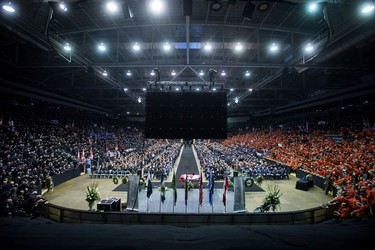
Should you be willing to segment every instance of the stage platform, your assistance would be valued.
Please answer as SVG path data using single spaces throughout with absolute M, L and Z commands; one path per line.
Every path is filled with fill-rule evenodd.
M 98 181 L 101 198 L 104 199 L 111 197 L 119 197 L 123 201 L 127 200 L 127 191 L 112 191 L 118 186 L 113 183 L 112 179 L 92 179 L 87 175 L 82 175 L 55 187 L 53 192 L 46 193 L 42 196 L 51 203 L 61 206 L 77 209 L 87 210 L 88 206 L 85 200 L 85 191 L 87 186 L 94 180 Z M 275 180 L 271 181 L 267 180 L 261 186 L 265 191 L 268 184 L 277 184 L 283 194 L 281 197 L 281 212 L 301 210 L 316 207 L 332 199 L 332 195 L 325 195 L 323 190 L 318 187 L 311 188 L 307 191 L 297 190 L 295 186 L 297 178 L 291 174 L 290 180 Z M 255 208 L 261 205 L 266 194 L 265 192 L 245 192 L 245 207 L 248 212 L 253 212 Z M 222 197 L 222 184 L 218 182 L 215 183 L 214 206 L 214 211 L 221 213 L 224 211 L 221 201 Z M 188 206 L 188 213 L 196 213 L 198 208 L 198 189 L 193 189 L 189 191 Z M 150 207 L 151 211 L 159 212 L 159 201 L 160 197 L 155 184 Z M 184 189 L 178 189 L 178 202 L 175 212 L 185 212 L 184 195 Z M 167 194 L 166 204 L 162 207 L 162 211 L 172 211 L 172 199 L 173 190 L 169 190 Z M 145 189 L 139 193 L 139 207 L 141 211 L 146 211 L 146 202 Z M 211 212 L 208 202 L 208 189 L 204 189 L 204 204 L 201 210 Z M 228 204 L 227 209 L 229 213 L 229 207 L 233 207 L 233 192 L 228 190 Z

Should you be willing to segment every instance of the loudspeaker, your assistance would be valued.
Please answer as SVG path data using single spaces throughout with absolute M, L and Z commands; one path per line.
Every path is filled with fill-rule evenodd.
M 125 19 L 131 19 L 134 15 L 128 3 L 126 2 L 125 1 L 122 5 L 122 11 Z
M 243 10 L 242 16 L 250 20 L 251 20 L 255 9 L 255 5 L 253 3 L 249 2 L 248 2 L 245 6 Z
M 307 191 L 308 191 L 309 187 L 309 185 L 308 181 L 302 180 L 298 180 L 296 183 L 296 189 Z
M 186 16 L 191 16 L 192 14 L 192 0 L 183 0 L 183 15 Z

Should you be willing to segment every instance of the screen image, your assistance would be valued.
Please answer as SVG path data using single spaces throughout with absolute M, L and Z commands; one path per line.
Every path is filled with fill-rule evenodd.
M 177 93 L 169 92 L 147 92 L 146 97 L 145 138 L 152 138 L 181 139 L 225 139 L 227 136 L 227 100 L 226 93 L 222 92 L 206 93 L 184 92 Z

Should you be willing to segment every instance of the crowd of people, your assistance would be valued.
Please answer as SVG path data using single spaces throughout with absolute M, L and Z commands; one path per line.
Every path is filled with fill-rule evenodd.
M 123 170 L 133 174 L 142 169 L 143 173 L 152 172 L 154 178 L 160 179 L 162 175 L 168 176 L 176 161 L 183 145 L 180 140 L 145 140 L 140 126 L 117 120 L 113 120 L 103 117 L 68 115 L 56 109 L 51 112 L 38 112 L 34 109 L 24 111 L 28 108 L 21 107 L 20 109 L 0 114 L 0 165 L 1 179 L 0 194 L 0 215 L 33 215 L 42 199 L 41 190 L 52 177 L 77 168 L 89 170 L 93 173 L 100 171 Z M 288 177 L 285 166 L 304 171 L 326 179 L 328 195 L 328 186 L 333 186 L 340 192 L 327 205 L 337 207 L 337 218 L 342 219 L 350 216 L 367 217 L 371 215 L 374 208 L 375 186 L 375 135 L 374 128 L 359 123 L 341 124 L 328 122 L 317 122 L 288 128 L 284 127 L 242 130 L 229 136 L 227 140 L 197 140 L 194 145 L 201 165 L 207 178 L 210 171 L 215 172 L 215 179 L 222 179 L 233 170 L 238 170 L 250 177 L 263 176 L 267 179 L 282 179 Z
M 276 130 L 268 129 L 249 131 L 245 133 L 238 134 L 225 140 L 223 144 L 229 146 L 240 146 L 256 150 L 268 158 L 289 166 L 293 169 L 299 169 L 311 174 L 313 174 L 325 179 L 326 188 L 325 193 L 329 193 L 329 189 L 333 187 L 338 190 L 337 195 L 330 204 L 337 204 L 336 217 L 340 219 L 346 218 L 350 216 L 367 217 L 373 214 L 375 207 L 374 197 L 375 189 L 375 128 L 368 126 L 363 126 L 360 124 L 348 126 L 344 125 L 322 129 L 317 122 L 315 129 L 303 130 L 297 128 L 293 129 L 280 129 Z M 348 198 L 352 202 L 347 202 Z
M 289 179 L 289 174 L 284 164 L 277 163 L 279 162 L 265 160 L 257 151 L 251 148 L 242 147 L 241 145 L 226 145 L 223 143 L 218 141 L 198 140 L 195 146 L 194 144 L 201 166 L 207 178 L 212 171 L 215 175 L 215 179 L 219 180 L 223 180 L 226 175 L 231 175 L 232 171 L 237 171 L 245 176 L 245 178 L 249 177 L 254 179 L 262 175 L 266 180 L 281 179 Z
M 0 166 L 1 179 L 0 192 L 0 214 L 8 216 L 17 215 L 32 216 L 36 214 L 36 208 L 42 200 L 42 190 L 52 190 L 54 177 L 76 169 L 83 171 L 126 170 L 131 174 L 143 169 L 151 170 L 154 178 L 159 178 L 161 174 L 168 175 L 176 160 L 182 145 L 177 141 L 155 140 L 144 140 L 142 131 L 139 127 L 119 122 L 114 123 L 104 117 L 98 118 L 80 116 L 73 121 L 70 116 L 65 116 L 59 112 L 26 112 L 22 109 L 0 115 Z

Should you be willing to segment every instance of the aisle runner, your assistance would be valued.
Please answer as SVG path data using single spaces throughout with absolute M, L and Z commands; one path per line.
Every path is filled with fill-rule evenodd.
M 182 188 L 184 183 L 181 183 L 178 181 L 181 174 L 199 174 L 198 166 L 193 152 L 192 146 L 185 146 L 181 155 L 181 157 L 176 173 L 177 184 L 177 188 Z

